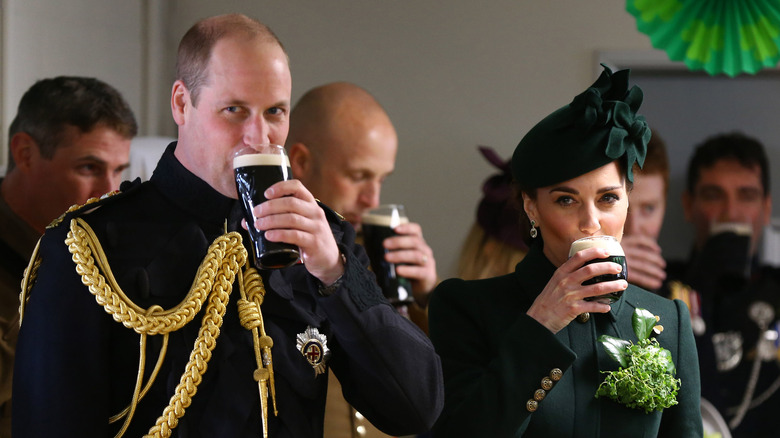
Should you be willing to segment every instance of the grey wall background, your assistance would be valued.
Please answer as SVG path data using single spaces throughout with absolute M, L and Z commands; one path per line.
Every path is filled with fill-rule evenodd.
M 595 79 L 600 52 L 621 51 L 653 64 L 669 65 L 663 53 L 652 49 L 647 37 L 636 30 L 634 18 L 624 11 L 624 0 L 562 0 L 553 2 L 504 0 L 477 2 L 466 0 L 329 1 L 203 0 L 0 0 L 2 51 L 2 136 L 4 145 L 8 123 L 23 92 L 37 79 L 62 74 L 96 75 L 120 89 L 136 112 L 144 135 L 176 135 L 168 106 L 175 48 L 181 35 L 196 20 L 216 13 L 243 12 L 264 21 L 279 35 L 290 55 L 293 80 L 293 101 L 313 86 L 336 80 L 352 81 L 370 90 L 387 109 L 398 130 L 400 146 L 395 174 L 386 183 L 381 197 L 384 202 L 404 202 L 412 219 L 422 224 L 426 238 L 436 253 L 441 277 L 453 276 L 458 250 L 474 217 L 482 183 L 493 170 L 477 153 L 476 145 L 491 145 L 508 158 L 521 137 L 537 120 L 566 103 Z M 676 164 L 686 160 L 691 145 L 751 107 L 766 115 L 762 138 L 776 151 L 771 123 L 774 107 L 766 107 L 777 89 L 774 80 L 753 83 L 763 100 L 754 101 L 738 92 L 718 103 L 702 102 L 687 95 L 694 87 L 673 77 L 665 77 L 657 84 L 647 81 L 645 112 L 667 139 Z M 663 238 L 668 247 L 667 255 L 685 251 L 685 229 L 671 213 Z M 713 95 L 725 85 L 700 77 L 692 81 L 704 96 Z M 682 99 L 691 105 L 680 117 L 670 115 Z M 5 153 L 3 148 L 0 163 L 4 169 Z

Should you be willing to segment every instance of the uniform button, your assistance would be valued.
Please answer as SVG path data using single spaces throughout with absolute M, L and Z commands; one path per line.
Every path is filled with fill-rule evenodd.
M 357 411 L 356 410 L 354 415 L 357 420 L 363 420 L 364 418 L 364 416 L 359 412 Z
M 549 391 L 553 386 L 553 381 L 548 377 L 544 377 L 541 382 L 541 386 L 543 390 Z
M 555 368 L 551 370 L 550 374 L 550 378 L 555 382 L 559 381 L 562 377 L 562 370 L 559 368 Z
M 577 316 L 577 321 L 581 323 L 587 323 L 590 318 L 590 313 L 589 315 L 588 311 Z
M 366 432 L 366 427 L 361 425 L 356 427 L 356 431 L 359 437 L 360 436 L 365 436 Z
M 526 404 L 526 409 L 530 412 L 535 412 L 538 408 L 538 403 L 536 400 L 530 399 L 529 399 Z
M 545 397 L 546 395 L 546 391 L 542 389 L 537 389 L 534 394 L 534 400 L 538 401 L 542 401 Z

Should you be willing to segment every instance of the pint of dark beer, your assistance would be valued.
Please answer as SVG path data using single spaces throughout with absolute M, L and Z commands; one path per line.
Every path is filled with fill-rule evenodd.
M 282 242 L 273 242 L 266 240 L 264 232 L 257 230 L 254 226 L 255 218 L 253 214 L 254 207 L 267 200 L 264 195 L 265 190 L 277 182 L 292 179 L 290 163 L 282 145 L 256 145 L 251 147 L 243 148 L 234 155 L 233 166 L 238 196 L 242 206 L 253 250 L 253 255 L 256 267 L 263 269 L 276 269 L 294 265 L 300 259 L 299 249 L 294 245 Z
M 573 242 L 570 248 L 569 257 L 573 256 L 576 253 L 585 249 L 595 247 L 606 248 L 609 252 L 610 256 L 606 258 L 588 260 L 585 265 L 593 263 L 604 262 L 611 262 L 619 264 L 623 267 L 619 274 L 608 274 L 596 276 L 583 282 L 583 286 L 602 282 L 622 279 L 627 281 L 627 267 L 625 254 L 617 239 L 611 236 L 590 236 L 579 239 Z M 586 301 L 598 301 L 610 304 L 618 300 L 623 295 L 623 289 L 603 295 L 585 298 Z
M 384 295 L 393 305 L 400 306 L 410 304 L 412 300 L 412 293 L 410 281 L 396 274 L 396 265 L 386 261 L 385 255 L 388 251 L 383 247 L 383 243 L 386 238 L 396 235 L 394 228 L 404 223 L 409 223 L 402 205 L 382 205 L 365 213 L 362 217 L 362 230 L 364 237 L 364 245 L 370 260 L 371 266 Z
M 751 265 L 752 226 L 748 223 L 736 222 L 717 222 L 711 224 L 709 237 L 705 243 L 698 257 L 708 267 L 704 268 L 714 277 L 722 277 L 726 275 L 748 279 L 750 275 Z

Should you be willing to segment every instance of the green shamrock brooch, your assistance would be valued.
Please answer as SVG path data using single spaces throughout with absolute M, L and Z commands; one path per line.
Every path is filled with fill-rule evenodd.
M 660 319 L 647 310 L 637 308 L 632 317 L 632 327 L 639 341 L 636 345 L 629 341 L 605 335 L 598 338 L 609 355 L 621 365 L 617 371 L 603 371 L 607 376 L 599 387 L 594 397 L 605 396 L 629 407 L 643 410 L 647 413 L 657 410 L 661 410 L 677 404 L 676 397 L 682 381 L 674 377 L 676 372 L 670 351 L 661 347 L 654 335 L 660 334 L 664 327 L 656 324 Z

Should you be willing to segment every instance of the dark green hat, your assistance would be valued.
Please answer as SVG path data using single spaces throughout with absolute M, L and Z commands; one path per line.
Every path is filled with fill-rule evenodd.
M 628 89 L 629 70 L 621 70 L 614 73 L 604 65 L 604 70 L 594 84 L 578 96 L 569 104 L 557 110 L 538 123 L 521 140 L 514 152 L 511 163 L 513 176 L 523 189 L 545 187 L 571 179 L 589 172 L 618 159 L 625 160 L 628 180 L 633 182 L 632 166 L 636 162 L 642 167 L 651 133 L 643 116 L 636 114 L 644 95 L 636 85 Z

